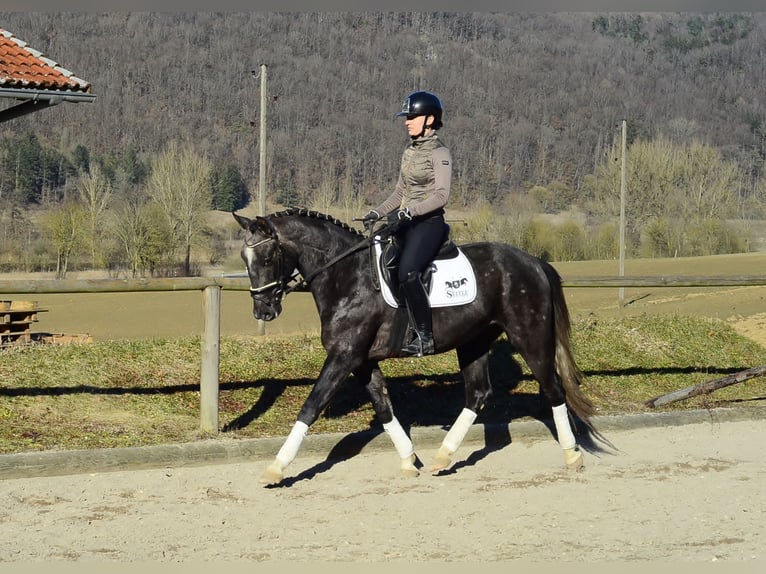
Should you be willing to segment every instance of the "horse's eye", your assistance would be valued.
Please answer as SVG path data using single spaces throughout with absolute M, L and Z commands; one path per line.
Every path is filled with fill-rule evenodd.
M 263 266 L 266 267 L 270 267 L 272 264 L 272 258 L 268 258 L 263 261 Z

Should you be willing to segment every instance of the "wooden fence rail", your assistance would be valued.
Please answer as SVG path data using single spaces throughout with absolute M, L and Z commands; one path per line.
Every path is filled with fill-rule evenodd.
M 203 290 L 208 287 L 216 287 L 237 290 L 249 290 L 249 284 L 246 278 L 212 277 L 186 277 L 182 278 L 126 279 L 75 279 L 53 280 L 0 280 L 0 294 L 81 293 L 132 292 L 157 291 L 186 291 Z
M 84 280 L 80 279 L 50 280 L 0 280 L 0 294 L 87 293 L 170 291 L 202 291 L 204 322 L 201 346 L 200 410 L 200 428 L 206 432 L 219 432 L 219 411 L 220 311 L 221 289 L 246 291 L 250 288 L 247 278 L 239 276 L 217 277 L 137 279 L 98 279 Z M 644 287 L 702 287 L 766 285 L 766 274 L 745 276 L 603 276 L 562 279 L 565 288 Z
M 766 285 L 766 275 L 749 275 L 745 276 L 634 276 L 630 277 L 618 276 L 605 276 L 562 279 L 563 287 L 707 287 L 730 286 L 751 286 Z

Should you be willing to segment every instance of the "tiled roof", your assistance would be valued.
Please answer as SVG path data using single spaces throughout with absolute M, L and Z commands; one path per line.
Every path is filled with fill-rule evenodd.
M 75 76 L 68 70 L 60 66 L 54 61 L 46 57 L 40 52 L 28 46 L 27 43 L 15 37 L 12 33 L 0 28 L 0 88 L 6 88 L 79 92 L 90 93 L 91 87 L 90 83 Z

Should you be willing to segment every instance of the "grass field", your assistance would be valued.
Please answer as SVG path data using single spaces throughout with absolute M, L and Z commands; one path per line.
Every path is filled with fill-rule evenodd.
M 199 384 L 202 296 L 198 292 L 35 295 L 44 311 L 33 329 L 54 332 L 92 334 L 94 343 L 77 345 L 42 345 L 0 351 L 0 452 L 147 445 L 201 439 L 199 428 Z M 574 353 L 585 375 L 584 391 L 592 398 L 600 414 L 648 411 L 645 401 L 658 395 L 766 364 L 766 340 L 758 341 L 765 331 L 766 287 L 666 288 L 626 289 L 627 307 L 618 305 L 618 288 L 571 288 L 566 291 L 572 316 Z M 223 292 L 222 313 L 220 420 L 223 434 L 234 437 L 282 436 L 288 431 L 324 360 L 313 302 L 308 294 L 295 293 L 286 298 L 283 316 L 268 324 L 265 337 L 256 336 L 248 292 Z M 432 357 L 386 361 L 383 365 L 399 420 L 406 426 L 450 424 L 461 409 L 463 388 L 454 352 Z M 520 357 L 506 352 L 508 346 L 501 339 L 492 355 L 491 367 L 494 395 L 477 422 L 506 422 L 511 419 L 540 416 L 537 386 Z M 766 253 L 737 256 L 628 262 L 625 275 L 753 275 L 766 268 Z M 350 380 L 311 431 L 346 432 L 365 430 L 376 423 L 365 395 Z M 761 377 L 667 407 L 671 410 L 726 405 L 761 405 L 766 398 L 766 377 Z M 616 261 L 555 264 L 564 278 L 618 274 Z M 30 299 L 25 294 L 0 299 Z

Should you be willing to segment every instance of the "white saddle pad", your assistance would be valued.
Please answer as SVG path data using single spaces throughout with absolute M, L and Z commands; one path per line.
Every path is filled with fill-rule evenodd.
M 429 294 L 429 298 L 431 307 L 444 307 L 462 305 L 473 302 L 476 298 L 477 290 L 474 270 L 470 261 L 458 247 L 459 255 L 454 258 L 439 260 L 432 262 L 431 290 Z M 389 287 L 383 278 L 379 262 L 382 250 L 381 241 L 376 241 L 374 247 L 377 264 L 376 268 L 383 297 L 389 306 L 396 308 L 398 304 Z

